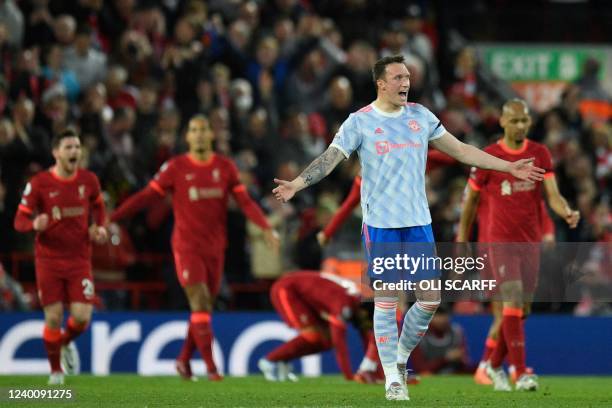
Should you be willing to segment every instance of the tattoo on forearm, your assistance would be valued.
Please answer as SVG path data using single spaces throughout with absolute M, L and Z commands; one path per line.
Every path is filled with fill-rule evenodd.
M 300 175 L 308 186 L 315 184 L 325 177 L 340 161 L 340 159 L 344 157 L 341 151 L 334 147 L 329 147 L 326 151 L 311 163 Z

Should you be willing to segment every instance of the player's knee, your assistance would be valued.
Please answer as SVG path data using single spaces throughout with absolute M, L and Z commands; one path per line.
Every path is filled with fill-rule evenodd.
M 61 314 L 55 314 L 47 313 L 45 316 L 45 325 L 48 327 L 53 329 L 60 328 L 62 323 L 62 318 Z

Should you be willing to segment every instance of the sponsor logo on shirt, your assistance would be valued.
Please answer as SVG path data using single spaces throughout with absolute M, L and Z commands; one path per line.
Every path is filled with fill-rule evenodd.
M 53 191 L 49 192 L 49 198 L 54 198 L 58 196 L 59 195 L 59 191 Z
M 383 134 L 384 132 L 385 131 L 381 128 L 379 127 L 375 129 L 374 133 L 377 134 Z
M 414 148 L 421 148 L 424 144 L 417 142 L 418 143 L 413 142 L 399 143 L 394 143 L 387 141 L 379 141 L 375 143 L 376 151 L 378 155 L 388 154 L 391 150 L 401 149 Z
M 421 130 L 421 127 L 417 121 L 413 119 L 412 119 L 408 121 L 408 126 L 412 131 L 417 132 Z
M 202 199 L 208 199 L 219 198 L 223 197 L 223 190 L 220 188 L 198 188 L 193 186 L 188 189 L 188 196 L 190 201 L 196 201 Z

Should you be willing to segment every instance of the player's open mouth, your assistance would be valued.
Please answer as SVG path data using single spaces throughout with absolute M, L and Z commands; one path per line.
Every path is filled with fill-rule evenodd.
M 69 158 L 69 162 L 72 164 L 76 164 L 77 162 L 77 158 L 75 157 L 71 158 Z
M 400 94 L 399 95 L 403 98 L 407 98 L 407 94 L 409 93 L 402 91 L 398 93 Z

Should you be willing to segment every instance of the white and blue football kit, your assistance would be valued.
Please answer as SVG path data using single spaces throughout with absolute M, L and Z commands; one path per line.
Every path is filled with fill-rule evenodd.
M 396 281 L 389 276 L 386 280 L 380 273 L 373 273 L 372 264 L 374 258 L 390 256 L 401 251 L 411 256 L 433 256 L 435 252 L 421 253 L 422 247 L 415 251 L 420 252 L 406 251 L 407 243 L 433 243 L 434 239 L 431 227 L 431 217 L 425 189 L 425 174 L 428 146 L 429 142 L 441 137 L 446 131 L 438 118 L 423 105 L 409 103 L 399 111 L 392 113 L 383 112 L 371 104 L 350 115 L 340 128 L 330 145 L 337 148 L 348 158 L 352 152 L 356 151 L 359 157 L 362 170 L 361 201 L 363 216 L 363 230 L 362 237 L 370 266 L 369 271 L 370 277 L 381 278 L 386 281 Z M 434 277 L 428 274 L 416 280 Z M 428 246 L 433 252 L 433 244 Z

